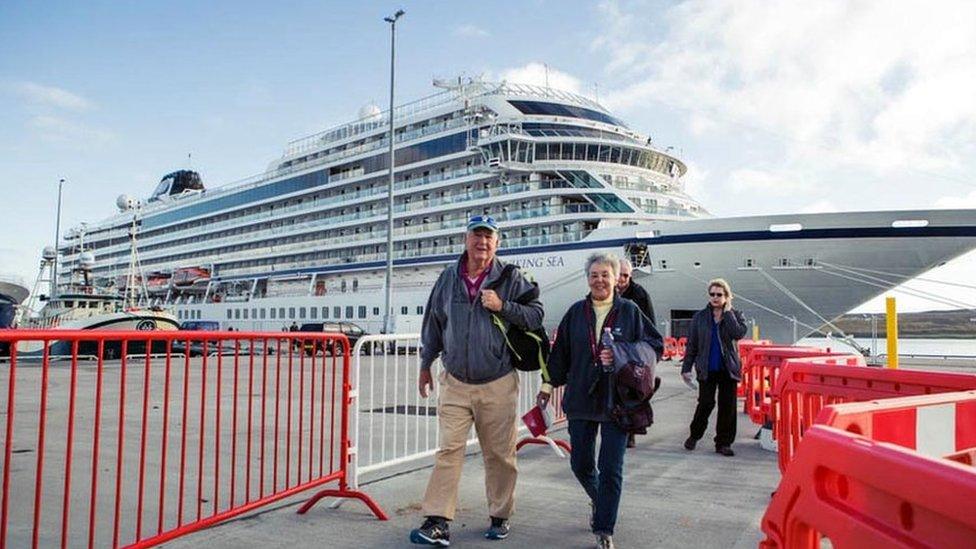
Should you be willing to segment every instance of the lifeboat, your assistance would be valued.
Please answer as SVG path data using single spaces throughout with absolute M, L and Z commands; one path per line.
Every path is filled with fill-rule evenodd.
M 174 270 L 171 281 L 174 286 L 181 287 L 191 286 L 197 283 L 209 281 L 211 276 L 210 269 L 203 267 L 186 267 Z

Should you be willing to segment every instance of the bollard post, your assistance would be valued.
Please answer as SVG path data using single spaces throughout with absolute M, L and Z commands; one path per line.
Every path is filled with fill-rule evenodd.
M 887 353 L 887 368 L 898 369 L 898 352 L 897 348 L 898 332 L 896 305 L 895 297 L 886 297 L 886 331 Z

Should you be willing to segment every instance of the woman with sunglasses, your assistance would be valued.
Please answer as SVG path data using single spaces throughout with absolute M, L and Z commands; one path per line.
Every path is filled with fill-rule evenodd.
M 732 294 L 729 284 L 723 279 L 714 279 L 708 283 L 708 306 L 695 313 L 691 321 L 685 355 L 682 366 L 682 377 L 690 384 L 693 377 L 692 370 L 693 366 L 699 386 L 698 402 L 690 427 L 690 435 L 683 444 L 687 450 L 694 450 L 698 441 L 704 435 L 710 415 L 716 403 L 716 391 L 718 395 L 718 409 L 716 425 L 715 452 L 730 457 L 735 455 L 731 447 L 736 435 L 736 387 L 741 378 L 741 366 L 736 342 L 744 337 L 747 331 L 745 320 L 740 312 L 732 308 Z

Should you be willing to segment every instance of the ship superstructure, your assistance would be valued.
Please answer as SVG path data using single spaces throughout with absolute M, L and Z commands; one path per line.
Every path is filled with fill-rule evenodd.
M 725 245 L 722 253 L 699 257 L 703 246 L 727 240 L 676 236 L 691 231 L 698 235 L 774 230 L 773 224 L 789 225 L 790 219 L 746 218 L 731 224 L 712 218 L 683 188 L 685 166 L 673 152 L 632 129 L 594 101 L 581 95 L 539 86 L 458 80 L 431 96 L 395 108 L 394 314 L 405 317 L 422 314 L 428 290 L 440 269 L 462 251 L 465 219 L 478 214 L 491 214 L 502 228 L 500 255 L 535 272 L 550 310 L 546 323 L 556 323 L 570 300 L 582 296 L 582 260 L 598 248 L 631 256 L 661 311 L 662 332 L 678 329 L 687 312 L 701 306 L 700 291 L 672 303 L 674 296 L 686 294 L 665 275 L 687 264 L 692 274 L 679 282 L 700 290 L 697 278 L 712 274 L 728 277 L 763 267 L 757 254 L 731 253 L 736 245 Z M 381 329 L 386 249 L 389 115 L 374 107 L 364 109 L 356 120 L 292 142 L 262 175 L 208 190 L 196 173 L 184 170 L 167 175 L 146 202 L 119 197 L 119 214 L 68 233 L 61 251 L 65 262 L 77 261 L 82 246 L 97 257 L 92 276 L 123 289 L 128 282 L 129 230 L 134 220 L 138 230 L 141 262 L 152 304 L 175 307 L 182 319 L 214 319 L 239 328 L 276 329 L 293 322 L 328 319 L 354 320 L 373 332 Z M 854 299 L 843 311 L 824 307 L 805 292 L 803 279 L 785 287 L 798 299 L 782 301 L 782 291 L 766 280 L 776 297 L 754 294 L 752 315 L 771 330 L 785 332 L 789 323 L 814 327 L 881 291 L 868 285 L 844 296 Z M 832 244 L 815 253 L 802 249 L 812 238 L 768 239 L 783 249 L 770 250 L 769 268 L 821 269 L 824 262 L 851 266 L 857 243 L 847 233 L 845 251 Z M 889 265 L 901 276 L 912 276 L 975 246 L 965 230 L 903 263 Z M 858 217 L 838 219 L 839 227 L 858 228 Z M 889 226 L 904 215 L 891 213 L 892 220 L 870 221 Z

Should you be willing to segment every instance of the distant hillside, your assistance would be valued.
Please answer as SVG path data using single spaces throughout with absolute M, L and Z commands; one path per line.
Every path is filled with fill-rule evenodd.
M 899 313 L 898 318 L 898 331 L 900 337 L 930 338 L 976 338 L 976 310 L 960 309 L 961 310 L 932 311 L 909 313 Z M 846 333 L 859 337 L 870 337 L 872 333 L 872 326 L 871 315 L 848 314 L 833 322 Z M 886 337 L 885 314 L 874 315 L 877 319 L 877 333 L 879 337 Z

